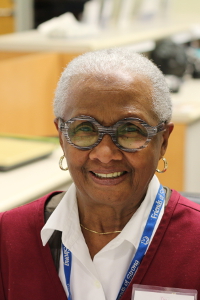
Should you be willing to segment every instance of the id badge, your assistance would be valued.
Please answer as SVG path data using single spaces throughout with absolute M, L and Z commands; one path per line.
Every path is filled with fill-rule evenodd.
M 196 290 L 184 289 L 173 288 L 163 287 L 152 286 L 142 285 L 138 285 L 134 284 L 133 287 L 132 292 L 132 296 L 131 300 L 197 300 L 197 292 Z

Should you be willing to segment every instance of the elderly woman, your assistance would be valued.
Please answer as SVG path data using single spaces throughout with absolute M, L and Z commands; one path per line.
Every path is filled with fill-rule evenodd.
M 163 75 L 153 63 L 141 55 L 122 49 L 110 49 L 85 54 L 73 60 L 64 71 L 57 87 L 54 105 L 56 118 L 55 123 L 58 131 L 63 154 L 60 160 L 61 170 L 69 170 L 74 182 L 66 193 L 55 192 L 31 203 L 1 215 L 1 263 L 0 300 L 6 300 L 95 300 L 133 300 L 132 292 L 133 284 L 200 290 L 200 255 L 196 255 L 200 248 L 200 207 L 184 198 L 179 193 L 161 185 L 155 174 L 160 158 L 164 163 L 164 172 L 168 166 L 164 156 L 173 126 L 171 122 L 171 106 L 170 95 Z

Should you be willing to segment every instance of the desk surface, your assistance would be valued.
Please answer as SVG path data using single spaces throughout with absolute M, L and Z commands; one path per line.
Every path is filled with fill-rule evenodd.
M 61 149 L 57 148 L 49 157 L 16 169 L 11 171 L 5 172 L 0 172 L 0 184 L 1 190 L 0 211 L 4 211 L 12 208 L 26 203 L 34 200 L 43 195 L 55 190 L 60 190 L 61 186 L 67 187 L 72 181 L 68 171 L 67 172 L 61 171 L 58 164 L 60 156 L 63 154 Z
M 196 35 L 193 25 L 185 20 L 185 22 L 173 22 L 154 24 L 136 25 L 125 30 L 113 30 L 104 30 L 94 36 L 89 36 L 61 38 L 50 38 L 43 35 L 36 30 L 15 33 L 1 36 L 0 39 L 0 51 L 25 51 L 23 52 L 32 51 L 53 51 L 69 53 L 78 53 L 100 49 L 134 44 L 149 41 L 147 40 L 153 41 L 173 35 L 179 33 L 187 32 L 191 37 Z
M 173 114 L 172 118 L 173 122 L 178 123 L 183 123 L 188 124 L 200 119 L 200 79 L 185 79 L 178 93 L 171 94 L 172 101 L 173 105 Z

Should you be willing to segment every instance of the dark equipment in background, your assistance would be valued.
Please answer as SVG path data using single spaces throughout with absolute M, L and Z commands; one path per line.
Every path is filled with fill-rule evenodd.
M 165 39 L 157 42 L 155 50 L 152 51 L 151 58 L 154 62 L 160 69 L 164 73 L 169 87 L 172 92 L 178 92 L 180 88 L 182 82 L 183 76 L 187 74 L 194 78 L 200 78 L 200 58 L 197 54 L 197 49 L 192 48 L 190 45 L 183 45 L 177 44 L 170 39 Z
M 157 42 L 155 50 L 152 53 L 151 57 L 154 62 L 166 76 L 166 79 L 171 92 L 178 92 L 180 88 L 182 77 L 184 76 L 187 66 L 187 57 L 185 49 L 185 47 L 181 45 L 176 44 L 170 39 L 166 39 Z
M 195 48 L 191 47 L 189 47 L 186 49 L 187 57 L 187 73 L 191 74 L 193 78 L 200 78 L 200 49 Z
M 42 23 L 53 18 L 53 17 L 57 17 L 67 12 L 72 12 L 77 19 L 78 20 L 80 19 L 82 14 L 84 5 L 88 0 L 34 0 L 34 28 L 36 28 Z
M 166 39 L 161 41 L 157 42 L 155 50 L 152 53 L 152 59 L 165 75 L 174 75 L 182 78 L 186 70 L 187 64 L 187 57 L 185 49 L 185 47 L 181 45 L 175 44 L 172 40 L 168 39 Z

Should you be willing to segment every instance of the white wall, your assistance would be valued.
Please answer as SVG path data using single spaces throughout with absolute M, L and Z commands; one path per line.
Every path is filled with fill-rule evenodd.
M 170 0 L 171 13 L 171 17 L 172 15 L 173 19 L 180 18 L 178 17 L 182 18 L 186 17 L 187 18 L 191 21 L 198 22 L 200 22 L 200 0 Z

